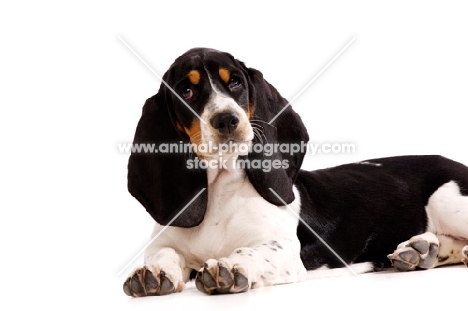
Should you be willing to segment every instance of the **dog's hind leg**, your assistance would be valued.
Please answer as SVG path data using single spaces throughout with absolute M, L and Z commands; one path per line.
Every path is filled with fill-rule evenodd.
M 465 246 L 462 250 L 462 260 L 461 260 L 468 268 L 468 246 Z
M 461 187 L 466 192 L 467 185 L 460 185 L 452 181 L 441 186 L 429 199 L 426 209 L 428 220 L 427 230 L 443 236 L 440 239 L 441 244 L 447 251 L 439 254 L 438 263 L 437 265 L 441 265 L 457 263 L 461 261 L 468 265 L 468 196 L 462 194 Z
M 458 240 L 448 236 L 442 235 L 435 235 L 430 232 L 412 237 L 411 239 L 400 244 L 397 248 L 394 253 L 388 256 L 394 267 L 401 271 L 409 271 L 417 269 L 415 268 L 428 269 L 444 265 L 455 264 L 462 262 L 468 262 L 468 250 L 467 241 L 463 240 Z
M 414 236 L 410 240 L 400 243 L 395 251 L 388 256 L 393 266 L 402 271 L 407 271 L 414 270 L 417 268 L 429 269 L 435 267 L 440 248 L 440 243 L 437 236 L 430 232 L 427 232 L 420 235 Z
M 426 207 L 426 211 L 428 220 L 427 231 L 442 235 L 450 236 L 460 240 L 468 241 L 468 197 L 461 194 L 459 185 L 456 182 L 452 181 L 443 185 L 436 191 L 432 195 L 429 199 Z
M 431 268 L 443 265 L 453 264 L 462 262 L 468 265 L 468 196 L 464 196 L 460 191 L 459 185 L 456 182 L 452 181 L 443 185 L 436 191 L 432 195 L 429 199 L 426 208 L 428 223 L 426 233 L 416 236 L 400 244 L 395 252 L 388 256 L 394 266 L 400 270 L 408 271 L 413 270 L 417 267 L 425 269 Z
M 435 263 L 435 267 L 444 265 L 457 264 L 461 262 L 467 257 L 463 255 L 464 251 L 468 250 L 468 242 L 465 240 L 458 240 L 448 236 L 439 235 L 438 237 L 440 244 L 440 249 L 439 253 L 437 257 L 437 262 Z

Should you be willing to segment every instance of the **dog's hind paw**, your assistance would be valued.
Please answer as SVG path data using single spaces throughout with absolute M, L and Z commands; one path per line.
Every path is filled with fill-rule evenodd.
M 439 241 L 434 234 L 427 232 L 426 233 L 412 237 L 409 241 L 404 242 L 399 245 L 393 254 L 387 255 L 394 267 L 401 271 L 410 271 L 419 268 L 426 269 L 433 268 L 437 261 L 437 256 L 439 252 Z
M 464 246 L 462 250 L 462 260 L 461 260 L 468 268 L 468 245 L 466 246 Z

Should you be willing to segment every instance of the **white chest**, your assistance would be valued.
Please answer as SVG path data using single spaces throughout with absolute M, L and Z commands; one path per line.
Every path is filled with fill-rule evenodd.
M 229 256 L 237 247 L 252 247 L 263 241 L 289 237 L 295 240 L 298 220 L 287 207 L 279 207 L 271 204 L 264 200 L 256 191 L 246 177 L 230 185 L 220 183 L 210 188 L 208 206 L 204 219 L 199 226 L 191 228 L 168 227 L 154 244 L 162 247 L 170 245 L 174 250 L 185 258 L 187 266 L 193 269 L 199 269 L 209 258 L 220 258 Z M 289 205 L 297 212 L 299 211 L 299 198 Z M 154 235 L 164 228 L 160 226 L 156 226 Z

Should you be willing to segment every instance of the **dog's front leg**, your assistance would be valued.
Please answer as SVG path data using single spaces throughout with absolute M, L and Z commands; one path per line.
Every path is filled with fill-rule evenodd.
M 182 291 L 185 287 L 185 283 L 189 280 L 190 269 L 186 268 L 185 259 L 172 248 L 163 248 L 156 251 L 150 247 L 145 255 L 145 265 L 134 270 L 127 279 L 123 286 L 124 291 L 128 296 L 138 297 L 154 295 L 164 295 Z
M 196 285 L 199 290 L 207 294 L 218 294 L 243 292 L 253 288 L 278 284 L 298 282 L 304 280 L 306 276 L 306 270 L 303 265 L 299 253 L 299 241 L 295 243 L 285 239 L 283 240 L 270 240 L 256 245 L 252 247 L 244 247 L 238 248 L 228 257 L 217 260 L 211 259 L 205 262 L 205 266 L 199 270 L 196 279 Z

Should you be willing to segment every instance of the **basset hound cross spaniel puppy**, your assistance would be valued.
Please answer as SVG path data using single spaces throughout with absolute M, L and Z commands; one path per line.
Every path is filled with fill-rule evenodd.
M 163 295 L 182 291 L 192 276 L 199 291 L 207 294 L 236 293 L 259 287 L 304 281 L 308 270 L 348 267 L 358 272 L 375 271 L 391 265 L 400 270 L 425 269 L 468 261 L 468 167 L 440 156 L 411 156 L 376 159 L 314 171 L 300 170 L 306 150 L 292 152 L 284 149 L 268 153 L 252 147 L 270 145 L 299 145 L 307 143 L 309 138 L 304 124 L 287 102 L 259 71 L 246 66 L 229 54 L 211 49 L 195 48 L 178 57 L 164 76 L 158 93 L 146 101 L 134 138 L 134 144 L 152 144 L 156 146 L 191 145 L 190 151 L 166 152 L 132 152 L 128 166 L 128 190 L 141 203 L 156 222 L 153 234 L 154 240 L 145 253 L 144 265 L 134 270 L 124 283 L 123 288 L 128 296 Z M 267 123 L 284 109 L 275 121 Z

